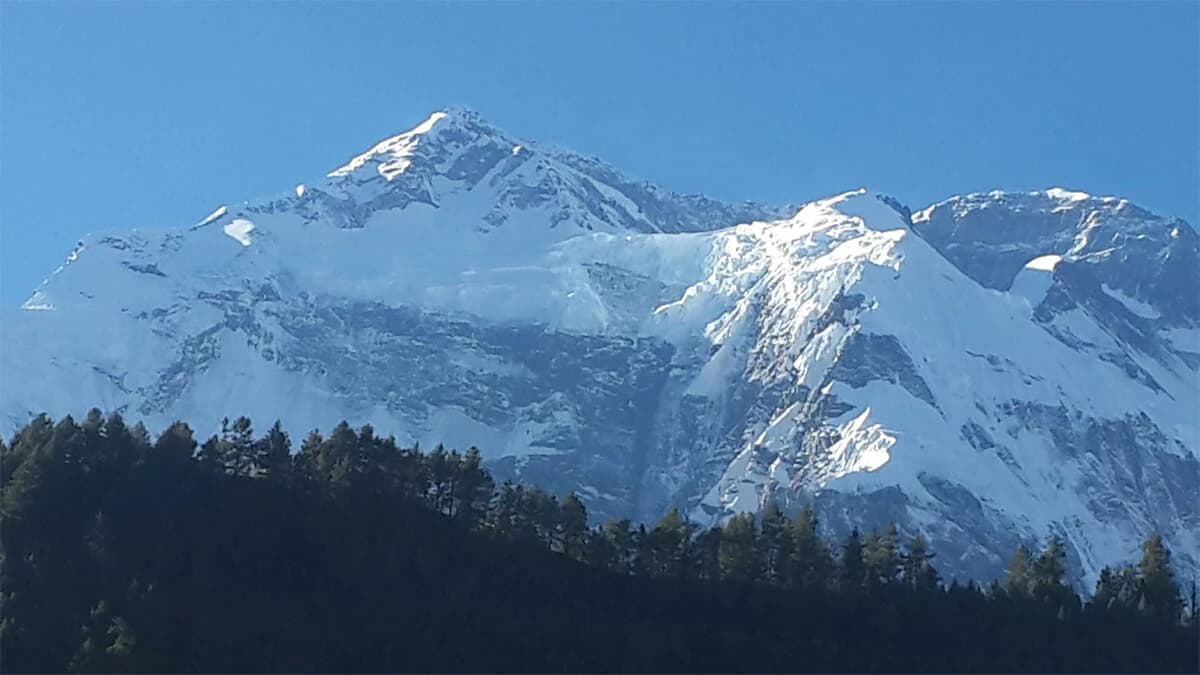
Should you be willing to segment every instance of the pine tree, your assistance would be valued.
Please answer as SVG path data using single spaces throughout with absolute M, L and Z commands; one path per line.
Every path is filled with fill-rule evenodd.
M 1062 616 L 1070 615 L 1077 611 L 1079 606 L 1079 598 L 1067 583 L 1066 551 L 1062 540 L 1057 536 L 1052 536 L 1046 547 L 1033 563 L 1032 593 L 1033 597 L 1052 608 L 1057 615 Z
M 920 591 L 928 591 L 936 589 L 939 583 L 939 576 L 932 564 L 934 554 L 929 551 L 921 535 L 917 534 L 912 539 L 909 545 L 907 554 L 903 555 L 903 576 L 905 583 L 915 590 Z
M 220 434 L 212 437 L 201 446 L 199 460 L 212 471 L 229 475 L 248 476 L 255 474 L 255 452 L 252 425 L 247 417 L 240 417 L 231 423 L 227 417 L 222 420 Z
M 866 573 L 863 557 L 864 549 L 862 538 L 856 527 L 843 544 L 839 564 L 839 582 L 841 590 L 851 590 L 860 588 L 865 581 Z
M 89 450 L 80 459 L 85 463 L 90 465 L 103 482 L 110 484 L 116 480 L 116 476 L 124 474 L 132 465 L 145 456 L 144 449 L 139 450 L 139 443 L 134 438 L 120 413 L 113 412 L 104 421 L 99 434 L 99 438 L 92 437 Z
M 1052 536 L 1048 542 L 1046 547 L 1034 561 L 1032 570 L 1034 595 L 1045 599 L 1056 588 L 1066 586 L 1066 564 L 1065 551 L 1061 539 L 1057 536 Z
M 438 444 L 428 455 L 426 459 L 429 471 L 432 487 L 429 497 L 431 507 L 439 513 L 450 515 L 453 490 L 452 486 L 455 469 L 452 458 L 442 445 Z
M 294 466 L 298 474 L 309 481 L 323 483 L 326 469 L 322 449 L 324 439 L 318 431 L 312 429 L 304 438 L 294 460 Z
M 714 582 L 720 580 L 721 572 L 719 558 L 722 529 L 713 527 L 705 529 L 696 535 L 690 548 L 688 573 L 690 577 L 701 581 Z
M 758 543 L 758 531 L 754 516 L 748 512 L 732 516 L 722 529 L 719 552 L 719 564 L 722 578 L 745 583 L 761 580 L 763 574 L 763 564 Z
M 984 591 L 985 596 L 989 601 L 998 602 L 1007 599 L 1008 595 L 1002 583 L 997 579 L 993 578 L 989 583 Z
M 459 476 L 455 483 L 455 500 L 458 505 L 456 513 L 458 519 L 466 522 L 472 527 L 477 527 L 485 520 L 494 489 L 494 483 L 490 473 L 484 469 L 481 452 L 476 447 L 470 447 L 459 466 Z
M 197 445 L 192 431 L 188 425 L 182 422 L 176 421 L 170 425 L 159 436 L 154 445 L 156 455 L 167 461 L 181 465 L 186 462 L 190 462 L 195 456 Z
M 224 467 L 226 472 L 241 476 L 252 476 L 257 473 L 255 443 L 251 421 L 245 416 L 236 419 L 232 425 L 228 425 L 223 428 L 223 435 L 225 455 Z
M 1130 611 L 1136 609 L 1141 596 L 1141 585 L 1136 569 L 1131 565 L 1124 565 L 1115 569 L 1107 566 L 1101 570 L 1093 596 L 1089 604 L 1091 608 L 1107 611 L 1119 610 Z
M 417 446 L 401 449 L 391 458 L 390 469 L 393 484 L 397 486 L 398 496 L 405 500 L 416 503 L 424 503 L 427 499 L 432 483 L 427 462 Z M 471 503 L 469 516 L 478 518 L 477 522 L 483 522 L 487 517 L 487 511 L 493 498 L 492 494 L 494 487 L 489 474 L 486 479 L 464 475 L 467 481 L 466 485 L 460 487 L 464 494 L 473 491 L 477 499 L 483 488 L 482 484 L 486 484 L 488 493 L 481 502 L 476 499 Z
M 608 545 L 612 552 L 612 570 L 625 574 L 632 573 L 636 552 L 635 539 L 630 519 L 618 519 L 606 522 L 601 529 L 600 536 L 608 541 Z
M 820 536 L 818 517 L 811 505 L 805 505 L 790 525 L 791 553 L 791 569 L 788 583 L 793 586 L 807 588 L 825 587 L 832 586 L 834 566 L 833 556 L 825 540 Z
M 872 585 L 887 585 L 894 582 L 900 569 L 900 554 L 898 548 L 898 533 L 895 523 L 889 523 L 882 533 L 871 533 L 864 544 L 863 557 L 868 583 Z
M 1065 584 L 1066 568 L 1066 552 L 1062 540 L 1057 536 L 1052 536 L 1049 540 L 1046 547 L 1034 562 L 1033 568 L 1035 579 L 1035 583 L 1044 586 Z
M 254 462 L 256 474 L 278 481 L 288 481 L 291 473 L 291 442 L 289 436 L 283 429 L 280 421 L 276 420 L 265 436 L 254 443 Z
M 319 454 L 323 468 L 322 477 L 334 491 L 349 491 L 360 472 L 359 457 L 359 437 L 344 419 L 337 425 L 329 436 L 321 444 Z
M 1140 609 L 1145 613 L 1165 622 L 1175 623 L 1181 620 L 1182 612 L 1182 602 L 1170 563 L 1170 553 L 1159 534 L 1154 534 L 1142 544 L 1143 555 L 1136 569 L 1140 583 L 1143 603 Z
M 1034 562 L 1032 552 L 1022 543 L 1013 555 L 1007 567 L 1004 588 L 1010 596 L 1019 597 L 1031 597 L 1034 587 Z
M 97 408 L 93 408 L 89 410 L 80 426 L 82 430 L 85 434 L 94 435 L 98 436 L 102 434 L 104 423 L 104 417 L 102 412 Z
M 562 552 L 562 543 L 558 537 L 558 529 L 559 507 L 557 498 L 535 485 L 524 490 L 522 496 L 520 507 L 523 519 L 531 526 L 535 540 L 545 547 L 558 552 Z
M 762 517 L 761 556 L 763 560 L 765 579 L 769 584 L 786 584 L 792 564 L 792 542 L 790 534 L 790 522 L 774 500 L 770 500 L 767 505 Z
M 1105 566 L 1101 571 L 1098 577 L 1097 584 L 1088 607 L 1107 610 L 1112 609 L 1116 604 L 1116 600 L 1118 593 L 1118 589 L 1116 583 L 1116 575 L 1110 566 Z
M 135 446 L 146 447 L 150 447 L 152 443 L 151 435 L 142 421 L 138 421 L 130 431 L 130 436 Z
M 526 506 L 525 490 L 523 486 L 514 484 L 510 481 L 505 481 L 496 500 L 496 507 L 491 518 L 493 530 L 500 536 L 510 541 L 517 541 L 528 542 L 536 541 L 537 535 L 535 528 L 529 517 Z
M 47 416 L 40 415 L 18 433 L 13 444 L 13 454 L 20 459 L 0 497 L 0 517 L 9 528 L 21 525 L 26 520 L 37 520 L 39 513 L 52 504 L 46 493 L 58 482 L 55 478 L 62 475 L 68 461 L 66 449 L 68 437 L 83 436 L 68 416 L 55 427 Z
M 646 545 L 651 576 L 671 578 L 683 578 L 685 574 L 692 535 L 692 529 L 677 508 L 672 508 L 648 534 Z
M 572 559 L 580 560 L 584 559 L 588 529 L 586 508 L 575 492 L 567 494 L 559 504 L 559 514 L 557 526 L 557 534 L 563 553 Z

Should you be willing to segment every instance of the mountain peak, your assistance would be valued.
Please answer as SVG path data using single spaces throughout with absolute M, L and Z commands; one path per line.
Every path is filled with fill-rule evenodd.
M 455 122 L 459 122 L 481 124 L 489 125 L 487 121 L 477 110 L 462 104 L 451 104 L 441 108 L 439 112 L 432 113 L 435 116 L 440 114 Z
M 413 153 L 422 142 L 434 142 L 448 132 L 456 132 L 451 134 L 460 145 L 468 145 L 485 136 L 503 135 L 500 131 L 491 125 L 478 113 L 464 106 L 454 105 L 432 113 L 423 121 L 407 131 L 385 138 L 364 152 L 351 158 L 347 163 L 330 172 L 327 177 L 331 179 L 348 177 L 369 165 L 374 165 L 379 174 L 389 181 L 400 175 L 411 165 Z

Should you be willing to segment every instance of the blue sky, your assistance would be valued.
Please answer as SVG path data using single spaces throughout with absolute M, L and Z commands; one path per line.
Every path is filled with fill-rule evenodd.
M 1197 224 L 1200 183 L 1200 3 L 1082 3 L 675 3 L 469 4 L 255 2 L 137 3 L 0 2 L 0 305 L 15 306 L 64 258 L 80 235 L 101 229 L 194 223 L 219 204 L 279 192 L 326 172 L 382 137 L 409 128 L 445 104 L 467 104 L 513 134 L 572 147 L 673 189 L 739 200 L 800 201 L 864 185 L 894 194 L 914 208 L 959 192 L 1058 186 L 1120 196 Z

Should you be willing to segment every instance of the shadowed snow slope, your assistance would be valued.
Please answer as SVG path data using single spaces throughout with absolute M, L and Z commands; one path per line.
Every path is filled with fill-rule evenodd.
M 345 419 L 425 445 L 479 446 L 497 473 L 582 495 L 594 514 L 652 520 L 675 504 L 705 524 L 776 501 L 791 507 L 814 501 L 834 533 L 896 520 L 905 534 L 925 533 L 945 573 L 983 578 L 997 573 L 1015 546 L 1056 532 L 1066 540 L 1079 581 L 1091 582 L 1102 565 L 1132 558 L 1145 534 L 1164 532 L 1186 574 L 1197 571 L 1200 479 L 1197 427 L 1200 306 L 1197 238 L 1193 228 L 1117 200 L 1060 190 L 959 196 L 912 214 L 893 199 L 860 189 L 795 208 L 726 203 L 674 193 L 625 176 L 599 161 L 509 136 L 470 111 L 452 108 L 376 145 L 328 174 L 268 199 L 223 206 L 194 226 L 89 235 L 21 309 L 3 316 L 1 416 L 10 431 L 40 412 L 81 414 L 92 406 L 122 411 L 154 428 L 180 418 L 203 426 L 244 413 L 262 425 L 279 418 L 295 435 Z

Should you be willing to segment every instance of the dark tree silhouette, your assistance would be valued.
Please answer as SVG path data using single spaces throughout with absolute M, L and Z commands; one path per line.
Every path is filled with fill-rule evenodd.
M 439 447 L 427 454 L 341 422 L 327 437 L 309 432 L 296 453 L 278 422 L 257 439 L 249 419 L 224 420 L 221 433 L 198 445 L 189 426 L 175 422 L 154 438 L 142 427 L 92 410 L 84 420 L 36 418 L 0 447 L 0 654 L 6 672 L 157 672 L 648 671 L 681 672 L 1197 672 L 1196 612 L 1186 615 L 1163 539 L 1150 537 L 1138 565 L 1103 570 L 1091 601 L 1084 604 L 1065 580 L 1064 548 L 1055 538 L 1037 555 L 1023 547 L 1013 557 L 1004 584 L 943 586 L 925 542 L 918 536 L 902 547 L 894 525 L 862 538 L 856 531 L 836 549 L 821 537 L 815 512 L 807 506 L 792 518 L 777 508 L 731 518 L 721 527 L 699 529 L 674 508 L 650 530 L 621 519 L 593 527 L 577 494 L 557 498 L 532 485 L 495 484 L 474 447 L 464 455 Z

